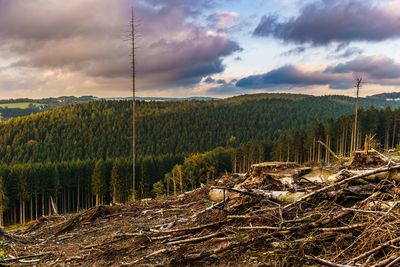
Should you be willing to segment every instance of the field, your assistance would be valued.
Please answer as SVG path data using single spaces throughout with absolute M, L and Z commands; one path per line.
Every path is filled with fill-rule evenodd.
M 21 102 L 17 103 L 2 103 L 0 104 L 0 108 L 15 108 L 26 109 L 31 105 L 36 106 L 34 107 L 41 105 L 40 103 L 24 102 Z

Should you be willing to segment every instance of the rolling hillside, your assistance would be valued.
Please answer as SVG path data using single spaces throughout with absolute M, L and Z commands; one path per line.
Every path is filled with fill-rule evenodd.
M 263 95 L 248 95 L 215 101 L 155 102 L 138 102 L 137 127 L 137 153 L 139 157 L 147 156 L 180 155 L 195 152 L 207 151 L 218 146 L 235 146 L 253 140 L 261 140 L 273 142 L 284 131 L 290 129 L 297 130 L 306 129 L 308 123 L 314 120 L 318 121 L 353 113 L 353 98 L 338 96 L 324 96 L 318 97 L 302 95 L 278 94 L 265 94 Z M 45 161 L 52 162 L 117 157 L 128 157 L 131 153 L 131 105 L 129 101 L 95 101 L 76 105 L 70 105 L 32 115 L 9 120 L 0 124 L 0 162 L 7 163 L 40 162 Z M 362 106 L 367 107 L 372 105 L 378 108 L 397 107 L 397 103 L 374 99 L 361 99 Z

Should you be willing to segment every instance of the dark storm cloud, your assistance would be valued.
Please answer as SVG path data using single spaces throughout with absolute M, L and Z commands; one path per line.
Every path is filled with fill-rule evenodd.
M 148 83 L 183 84 L 187 85 L 199 82 L 202 78 L 224 70 L 223 57 L 242 50 L 237 43 L 230 39 L 229 34 L 222 32 L 214 33 L 203 27 L 195 24 L 194 20 L 206 9 L 215 5 L 215 1 L 207 0 L 123 0 L 119 1 L 97 0 L 82 0 L 59 1 L 35 0 L 31 1 L 19 0 L 0 0 L 0 51 L 2 55 L 9 54 L 16 59 L 8 68 L 28 67 L 49 70 L 60 69 L 66 71 L 78 72 L 89 77 L 122 78 L 130 78 L 130 43 L 122 41 L 127 38 L 125 30 L 129 30 L 130 8 L 133 4 L 136 19 L 139 23 L 137 43 L 137 79 Z
M 313 85 L 323 85 L 336 83 L 337 79 L 330 74 L 321 72 L 309 72 L 303 71 L 299 68 L 293 65 L 288 65 L 275 69 L 265 74 L 261 75 L 256 75 L 247 77 L 240 80 L 236 83 L 236 86 L 245 88 L 256 89 L 266 88 L 287 87 L 295 86 L 300 87 L 308 86 Z
M 333 89 L 348 89 L 353 87 L 353 75 L 356 74 L 363 76 L 366 81 L 371 84 L 388 85 L 392 85 L 396 86 L 400 85 L 400 64 L 387 57 L 381 56 L 360 56 L 347 62 L 334 65 L 328 67 L 323 70 L 310 71 L 302 70 L 301 66 L 289 65 L 272 70 L 264 74 L 245 77 L 236 82 L 236 86 L 246 89 L 272 89 L 292 87 L 321 86 L 326 85 Z
M 30 1 L 16 0 L 0 0 L 1 7 L 0 12 L 0 52 L 11 54 L 17 59 L 9 67 L 26 67 L 39 68 L 44 70 L 59 69 L 70 71 L 76 71 L 88 76 L 117 77 L 123 77 L 129 75 L 129 62 L 126 58 L 129 53 L 128 46 L 122 42 L 123 32 L 127 23 L 125 19 L 129 18 L 126 8 L 130 1 L 122 1 L 117 4 L 115 2 L 102 0 L 98 1 L 92 0 L 83 1 L 73 0 L 67 2 L 39 0 Z
M 215 79 L 211 77 L 206 77 L 208 78 L 204 79 L 204 82 L 210 84 L 216 83 L 217 84 L 227 84 L 227 82 L 225 80 L 221 79 Z
M 314 45 L 325 45 L 333 42 L 348 43 L 354 41 L 383 41 L 388 39 L 400 37 L 400 12 L 388 4 L 375 5 L 372 1 L 348 0 L 339 1 L 337 0 L 324 0 L 314 2 L 305 6 L 297 17 L 293 17 L 284 21 L 277 16 L 264 16 L 259 24 L 254 31 L 254 35 L 259 36 L 270 36 L 287 42 L 300 43 L 310 43 Z
M 377 80 L 390 79 L 395 79 L 400 78 L 400 64 L 396 63 L 393 59 L 387 57 L 381 56 L 362 56 L 350 61 L 345 63 L 341 63 L 333 67 L 330 67 L 325 70 L 325 73 L 360 73 L 365 75 L 371 79 Z
M 138 53 L 138 62 L 142 62 L 138 67 L 138 75 L 152 81 L 164 84 L 174 83 L 180 85 L 187 85 L 198 83 L 203 77 L 224 71 L 225 67 L 222 62 L 224 57 L 228 56 L 236 52 L 243 51 L 235 41 L 231 40 L 228 34 L 222 31 L 213 32 L 206 28 L 194 24 L 187 20 L 197 18 L 196 14 L 201 13 L 201 10 L 214 4 L 212 1 L 165 1 L 155 0 L 152 2 L 163 3 L 162 5 L 146 5 L 141 2 L 136 6 L 138 17 L 141 22 L 146 22 L 142 30 L 146 35 L 140 42 L 143 48 L 142 53 Z
M 147 76 L 152 77 L 160 82 L 175 81 L 178 83 L 182 80 L 188 81 L 189 78 L 195 83 L 201 80 L 201 78 L 215 73 L 219 73 L 223 71 L 225 67 L 222 63 L 223 57 L 230 55 L 235 52 L 242 51 L 237 43 L 231 40 L 224 34 L 219 34 L 208 36 L 206 32 L 202 30 L 198 30 L 188 29 L 184 34 L 189 36 L 184 40 L 160 40 L 155 43 L 151 43 L 148 48 L 143 51 L 143 53 L 138 55 L 138 61 L 141 63 L 138 69 L 138 75 Z

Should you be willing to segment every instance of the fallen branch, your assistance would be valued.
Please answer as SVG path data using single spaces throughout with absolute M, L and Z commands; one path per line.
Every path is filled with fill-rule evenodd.
M 387 212 L 377 211 L 364 210 L 349 208 L 345 208 L 345 210 L 347 210 L 360 213 L 367 213 L 376 214 L 383 215 L 387 215 Z
M 373 267 L 380 267 L 391 266 L 395 263 L 399 261 L 400 259 L 400 258 L 399 254 L 395 254 L 385 259 L 380 261 L 372 266 Z M 390 265 L 391 263 L 392 265 Z
M 186 243 L 197 242 L 207 240 L 211 238 L 225 233 L 223 232 L 218 232 L 210 234 L 209 235 L 192 238 L 181 240 L 169 242 L 165 243 L 168 245 L 176 245 Z
M 166 230 L 162 231 L 151 229 L 150 230 L 151 232 L 158 233 L 164 233 L 162 234 L 169 233 L 182 232 L 199 230 L 202 229 L 215 226 L 222 224 L 226 222 L 226 220 L 221 221 L 215 222 L 214 222 L 198 226 L 192 227 L 183 228 L 177 229 Z
M 381 159 L 389 164 L 396 164 L 396 162 L 395 162 L 389 158 L 384 155 L 373 148 L 372 148 L 369 150 L 377 154 L 379 157 Z
M 386 266 L 386 267 L 390 267 L 395 265 L 396 263 L 400 262 L 400 256 L 399 256 L 387 265 Z
M 315 257 L 307 255 L 305 257 L 317 263 L 321 264 L 325 266 L 336 267 L 354 267 L 350 265 L 335 264 L 337 263 L 330 262 L 330 261 Z
M 196 214 L 192 215 L 192 218 L 195 218 L 200 215 L 215 208 L 218 208 L 222 206 L 226 203 L 227 199 L 223 200 L 214 204 L 209 207 L 208 207 L 200 212 Z
M 366 257 L 367 257 L 372 254 L 379 251 L 384 248 L 395 244 L 399 242 L 400 242 L 400 235 L 399 237 L 392 239 L 380 245 L 375 248 L 368 251 L 354 258 L 350 261 L 350 263 L 354 263 Z
M 226 242 L 228 243 L 224 243 L 220 246 L 214 249 L 213 249 L 199 253 L 194 254 L 184 255 L 184 259 L 188 261 L 194 261 L 199 260 L 208 256 L 217 254 L 229 249 L 230 249 L 238 245 L 238 243 L 234 242 Z
M 40 257 L 52 255 L 54 254 L 51 252 L 46 252 L 48 253 L 43 253 L 32 255 L 26 255 L 18 257 L 10 258 L 1 259 L 0 262 L 6 262 L 6 263 L 18 261 L 25 259 L 35 258 Z
M 29 259 L 31 260 L 27 259 L 20 259 L 19 262 L 22 263 L 36 263 L 41 261 L 43 259 L 37 258 L 39 259 Z
M 334 158 L 336 158 L 341 164 L 343 161 L 343 159 L 338 156 L 332 151 L 330 147 L 329 147 L 324 143 L 320 140 L 318 140 L 317 143 L 318 143 L 325 147 Z
M 370 196 L 362 201 L 352 206 L 353 210 L 349 209 L 344 208 L 344 209 L 329 217 L 325 219 L 323 219 L 305 224 L 304 224 L 297 226 L 288 227 L 278 226 L 280 227 L 274 226 L 254 226 L 242 227 L 238 227 L 235 229 L 246 230 L 264 230 L 287 231 L 301 231 L 319 227 L 326 225 L 344 217 L 353 212 L 354 208 L 355 209 L 371 199 L 372 199 L 379 195 L 380 193 L 381 192 L 376 192 Z
M 164 240 L 160 243 L 172 242 L 173 241 L 181 240 L 187 238 L 191 236 L 190 234 L 186 234 L 182 235 L 170 238 L 168 240 Z M 152 239 L 154 239 L 153 237 Z
M 232 242 L 222 243 L 222 245 L 214 249 L 213 249 L 199 253 L 194 254 L 184 255 L 184 259 L 188 261 L 194 261 L 202 259 L 206 257 L 220 253 L 238 246 L 245 247 L 249 244 L 251 244 L 266 237 L 266 235 L 261 235 L 243 242 Z
M 347 183 L 351 181 L 359 179 L 367 176 L 384 172 L 394 170 L 400 169 L 400 164 L 393 166 L 386 166 L 378 168 L 374 170 L 368 171 L 361 174 L 349 177 L 342 180 L 340 180 L 330 185 L 328 185 L 320 189 L 314 191 L 307 194 L 295 201 L 283 207 L 283 209 L 287 209 L 311 197 L 336 187 Z
M 126 262 L 128 263 L 121 262 L 121 265 L 125 265 L 132 266 L 144 260 L 159 254 L 163 253 L 167 251 L 167 249 L 161 249 L 156 251 L 155 251 L 143 257 L 131 262 Z
M 364 227 L 368 225 L 369 225 L 368 221 L 367 223 L 361 223 L 349 225 L 338 227 L 319 228 L 316 230 L 323 231 L 343 231 L 355 229 Z

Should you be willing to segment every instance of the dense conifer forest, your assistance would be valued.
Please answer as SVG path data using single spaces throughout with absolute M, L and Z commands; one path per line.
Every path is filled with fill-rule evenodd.
M 354 103 L 352 98 L 339 96 L 314 97 L 302 95 L 268 94 L 262 95 L 250 95 L 214 101 L 152 102 L 137 101 L 137 149 L 136 180 L 137 196 L 143 198 L 160 194 L 177 194 L 197 187 L 201 184 L 226 172 L 245 172 L 254 163 L 266 160 L 304 161 L 330 161 L 329 153 L 315 141 L 322 140 L 338 154 L 346 155 L 350 152 L 352 130 Z M 36 114 L 9 120 L 0 124 L 0 208 L 4 213 L 5 224 L 22 223 L 57 210 L 61 213 L 72 212 L 102 203 L 126 202 L 131 194 L 132 168 L 131 124 L 132 118 L 131 101 L 94 101 L 87 103 L 67 106 Z M 364 108 L 360 113 L 359 143 L 355 145 L 359 148 L 366 133 L 376 134 L 377 144 L 386 149 L 396 146 L 400 140 L 398 135 L 400 110 L 391 110 L 398 104 L 378 99 L 362 99 L 361 103 Z

